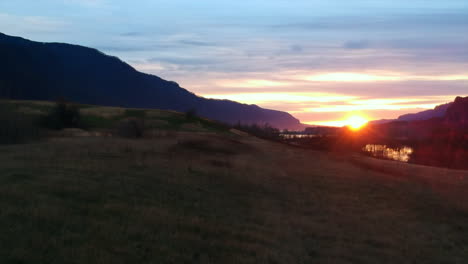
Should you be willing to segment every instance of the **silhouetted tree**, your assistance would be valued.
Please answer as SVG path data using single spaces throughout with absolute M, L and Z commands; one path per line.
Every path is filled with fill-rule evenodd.
M 67 102 L 63 99 L 59 99 L 44 120 L 44 124 L 47 128 L 59 130 L 65 128 L 78 128 L 82 127 L 81 119 L 79 109 L 74 105 Z

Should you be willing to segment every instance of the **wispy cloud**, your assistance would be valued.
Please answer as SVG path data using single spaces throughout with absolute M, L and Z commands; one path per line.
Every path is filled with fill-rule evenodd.
M 127 32 L 119 34 L 124 37 L 134 37 L 144 35 L 144 33 L 140 32 L 133 31 L 131 32 Z
M 110 4 L 108 0 L 64 0 L 66 3 L 78 5 L 89 8 L 101 8 L 108 7 Z
M 369 41 L 363 40 L 360 40 L 356 41 L 348 41 L 343 44 L 343 47 L 347 49 L 365 49 L 370 47 L 370 45 Z
M 441 1 L 405 0 L 384 1 L 338 0 L 320 1 L 298 0 L 294 2 L 261 0 L 249 1 L 212 0 L 200 1 L 177 0 L 166 1 L 86 0 L 46 0 L 40 1 L 16 0 L 0 2 L 0 30 L 8 34 L 77 43 L 91 46 L 120 57 L 139 70 L 173 80 L 195 93 L 216 98 L 226 98 L 292 112 L 304 122 L 323 122 L 340 120 L 347 111 L 360 111 L 374 118 L 395 117 L 406 112 L 423 109 L 452 100 L 457 95 L 468 95 L 468 77 L 468 6 L 464 0 Z
M 216 44 L 212 42 L 201 41 L 197 40 L 180 40 L 181 45 L 182 44 L 194 46 L 215 46 Z
M 434 29 L 448 27 L 463 28 L 468 26 L 468 19 L 466 16 L 466 10 L 461 11 L 441 12 L 434 12 L 423 14 L 416 12 L 412 13 L 394 14 L 388 14 L 384 16 L 370 14 L 347 16 L 346 15 L 321 17 L 310 18 L 301 22 L 276 24 L 270 27 L 277 30 L 287 29 L 292 30 L 302 30 L 313 31 L 330 30 L 334 31 L 349 30 L 360 32 L 371 30 L 376 30 L 383 32 L 397 30 L 405 32 L 409 30 L 420 29 L 427 29 L 429 25 Z
M 68 23 L 62 20 L 48 17 L 40 16 L 23 16 L 13 15 L 5 13 L 0 13 L 0 31 L 7 33 L 14 30 L 14 32 L 18 34 L 37 33 L 47 33 L 58 32 L 64 30 L 68 25 Z

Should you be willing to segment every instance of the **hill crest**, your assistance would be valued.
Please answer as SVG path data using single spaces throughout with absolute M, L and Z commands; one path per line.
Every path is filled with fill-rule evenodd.
M 19 37 L 13 37 L 0 33 L 0 89 L 0 97 L 21 100 L 56 100 L 59 96 L 78 103 L 111 106 L 119 106 L 133 108 L 152 108 L 181 111 L 196 110 L 197 114 L 215 120 L 232 124 L 240 122 L 247 124 L 255 123 L 262 124 L 269 124 L 277 128 L 300 129 L 304 126 L 289 113 L 262 108 L 256 105 L 248 105 L 226 100 L 207 99 L 196 95 L 181 87 L 175 82 L 165 80 L 157 76 L 139 72 L 129 65 L 116 57 L 107 55 L 95 49 L 72 44 L 35 42 Z

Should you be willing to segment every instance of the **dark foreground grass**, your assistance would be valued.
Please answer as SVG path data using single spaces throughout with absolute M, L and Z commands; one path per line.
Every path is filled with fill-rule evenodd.
M 26 145 L 0 146 L 0 263 L 373 263 L 465 263 L 468 258 L 467 174 L 463 172 L 379 161 L 366 166 L 347 158 L 292 148 L 247 137 L 235 138 L 210 134 L 178 133 L 170 137 L 148 140 L 129 140 L 113 138 L 64 138 Z M 379 164 L 390 169 L 383 171 L 373 170 Z

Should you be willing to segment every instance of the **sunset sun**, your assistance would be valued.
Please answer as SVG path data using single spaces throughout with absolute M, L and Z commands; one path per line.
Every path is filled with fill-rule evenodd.
M 346 125 L 350 127 L 353 130 L 358 130 L 364 126 L 368 121 L 367 119 L 361 116 L 356 115 L 352 115 L 354 116 L 351 116 L 345 121 Z

